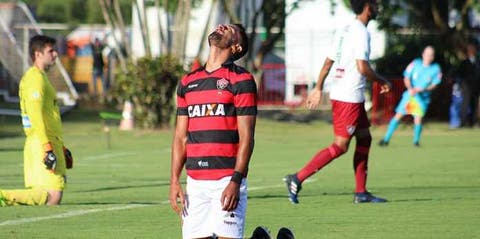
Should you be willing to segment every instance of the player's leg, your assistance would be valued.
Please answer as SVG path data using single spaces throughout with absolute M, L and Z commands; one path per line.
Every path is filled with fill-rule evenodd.
M 185 199 L 185 208 L 183 208 L 182 219 L 182 232 L 183 238 L 211 238 L 212 236 L 211 218 L 209 218 L 209 212 L 211 209 L 211 198 L 210 198 L 206 180 L 196 180 L 187 176 L 187 181 Z
M 402 113 L 396 113 L 392 119 L 391 119 L 387 128 L 387 131 L 385 135 L 381 141 L 379 142 L 379 146 L 388 146 L 388 144 L 390 140 L 398 126 L 403 115 Z
M 422 117 L 420 116 L 414 116 L 414 133 L 413 142 L 414 146 L 419 147 L 420 145 L 420 138 L 423 127 L 422 124 Z
M 243 238 L 244 234 L 245 219 L 246 215 L 247 201 L 247 181 L 244 177 L 240 186 L 240 196 L 238 204 L 235 210 L 229 212 L 222 210 L 222 206 L 220 201 L 223 191 L 230 182 L 231 177 L 224 177 L 216 182 L 217 186 L 212 187 L 212 195 L 213 195 L 211 203 L 212 207 L 211 206 L 210 216 L 212 219 L 213 231 L 218 239 L 235 238 Z
M 368 169 L 368 165 L 369 151 L 372 139 L 369 130 L 365 129 L 366 130 L 359 131 L 356 135 L 357 144 L 354 156 L 354 170 L 355 174 L 356 186 L 354 197 L 354 203 L 380 203 L 387 202 L 387 199 L 377 197 L 368 192 L 366 188 L 367 175 Z
M 341 136 L 335 136 L 334 143 L 328 147 L 321 150 L 315 154 L 311 160 L 296 174 L 298 179 L 301 183 L 309 177 L 327 165 L 336 158 L 343 154 L 347 151 L 350 142 L 350 138 L 346 138 Z
M 356 142 L 356 146 L 354 154 L 353 165 L 355 176 L 355 180 L 356 184 L 354 198 L 354 203 L 375 202 L 386 202 L 385 199 L 376 197 L 369 193 L 366 187 L 368 167 L 369 155 L 372 139 L 369 128 L 370 124 L 367 116 L 365 111 L 363 110 L 359 116 L 358 121 L 358 128 L 355 133 Z
M 355 193 L 361 193 L 367 191 L 366 186 L 368 166 L 369 151 L 370 149 L 372 138 L 369 129 L 365 128 L 360 130 L 355 134 L 356 140 L 356 146 L 354 154 L 353 165 L 355 176 L 356 187 L 355 188 Z
M 388 146 L 388 144 L 390 140 L 398 126 L 400 122 L 400 120 L 406 113 L 407 115 L 407 106 L 410 101 L 411 97 L 409 92 L 405 91 L 402 95 L 401 99 L 396 108 L 395 109 L 396 114 L 394 116 L 390 121 L 385 135 L 382 140 L 379 141 L 379 146 Z
M 24 173 L 25 186 L 29 189 L 9 190 L 0 190 L 0 197 L 2 198 L 3 204 L 8 205 L 45 205 L 47 201 L 48 195 L 47 191 L 40 188 L 32 188 L 36 182 L 37 175 L 34 164 L 41 159 L 38 155 L 42 153 L 43 148 L 39 142 L 33 137 L 27 137 L 24 148 Z
M 48 198 L 47 205 L 59 205 L 61 202 L 63 195 L 63 191 L 49 190 L 48 193 Z
M 26 188 L 30 188 L 33 186 L 36 176 L 35 178 L 33 167 L 33 161 L 36 160 L 40 160 L 39 156 L 35 157 L 36 154 L 40 153 L 43 149 L 40 144 L 37 140 L 33 140 L 32 138 L 27 136 L 24 147 L 23 155 L 24 157 L 24 163 L 23 167 L 24 171 L 24 183 Z
M 466 83 L 462 83 L 462 95 L 463 99 L 461 109 L 461 122 L 462 127 L 469 126 L 471 126 L 471 119 L 470 114 L 472 109 L 470 108 L 471 106 L 470 101 L 471 103 L 472 94 L 472 90 Z
M 63 150 L 63 143 L 58 141 L 51 141 L 55 154 L 57 158 L 57 165 L 55 171 L 53 173 L 48 170 L 45 170 L 43 163 L 38 166 L 37 170 L 39 170 L 38 187 L 47 190 L 48 194 L 48 198 L 47 205 L 60 205 L 63 195 L 63 191 L 65 187 L 66 179 L 65 172 L 66 174 L 66 165 Z
M 284 180 L 286 183 L 290 201 L 295 204 L 299 203 L 298 198 L 298 194 L 302 188 L 302 184 L 306 179 L 314 174 L 321 169 L 329 164 L 329 163 L 343 154 L 347 151 L 350 140 L 351 139 L 339 136 L 336 136 L 333 144 L 328 147 L 323 149 L 316 153 L 310 161 L 301 169 L 296 173 L 285 176 Z
M 94 96 L 97 96 L 97 80 L 98 74 L 96 69 L 93 69 L 92 74 L 92 76 Z
M 289 196 L 290 201 L 295 204 L 299 203 L 298 198 L 298 194 L 302 188 L 301 183 L 327 165 L 332 161 L 347 152 L 352 135 L 355 131 L 355 129 L 357 118 L 360 113 L 360 109 L 364 104 L 354 104 L 336 101 L 332 100 L 332 115 L 335 138 L 333 143 L 328 147 L 323 149 L 316 153 L 310 161 L 300 170 L 295 174 L 288 175 L 284 178 Z
M 60 204 L 63 196 L 63 191 L 65 187 L 66 179 L 65 173 L 66 169 L 65 161 L 63 151 L 63 143 L 58 141 L 51 141 L 50 143 L 52 144 L 54 153 L 57 158 L 57 165 L 55 170 L 53 173 L 45 168 L 45 164 L 43 162 L 43 158 L 45 154 L 42 144 L 38 142 L 33 141 L 31 147 L 33 153 L 29 156 L 32 157 L 30 168 L 28 173 L 33 176 L 33 180 L 31 183 L 30 187 L 38 190 L 42 190 L 48 192 L 48 199 L 46 202 L 47 205 L 56 205 Z
M 0 197 L 2 197 L 5 204 L 10 206 L 17 205 L 31 205 L 29 206 L 38 205 L 45 205 L 47 202 L 48 195 L 47 191 L 39 189 L 18 189 L 16 190 L 0 190 Z
M 106 77 L 103 71 L 103 68 L 100 72 L 100 75 L 102 83 L 102 94 L 104 97 L 107 93 L 108 88 L 107 87 L 107 82 Z

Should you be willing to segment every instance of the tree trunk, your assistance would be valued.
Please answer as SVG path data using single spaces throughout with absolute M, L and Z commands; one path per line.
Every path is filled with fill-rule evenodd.
M 178 4 L 178 8 L 175 17 L 174 42 L 173 40 L 172 52 L 175 57 L 183 61 L 185 57 L 185 49 L 187 33 L 189 22 L 190 17 L 191 5 L 189 0 L 181 0 Z
M 123 15 L 122 15 L 120 6 L 119 1 L 120 0 L 114 0 L 113 2 L 114 10 L 116 18 L 118 21 L 118 26 L 121 33 L 122 40 L 121 38 L 121 40 L 124 44 L 127 56 L 131 56 L 132 51 L 131 49 L 130 42 L 127 36 L 125 26 L 123 19 Z
M 212 0 L 211 6 L 209 11 L 205 26 L 203 31 L 201 39 L 199 43 L 199 47 L 197 52 L 196 57 L 199 59 L 203 53 L 205 42 L 206 39 L 209 32 L 210 23 L 212 15 L 213 15 L 213 11 L 216 7 L 217 0 Z
M 115 46 L 114 49 L 117 54 L 120 64 L 120 66 L 123 72 L 127 72 L 126 64 L 126 60 L 120 48 L 121 42 L 116 38 L 115 34 L 111 34 L 115 42 Z M 108 27 L 110 27 L 113 31 L 116 29 L 112 22 L 105 0 L 99 0 L 99 3 L 106 23 Z
M 137 0 L 133 2 L 135 10 L 136 10 L 141 30 L 143 42 L 144 44 L 145 53 L 147 57 L 151 57 L 151 53 L 150 42 L 148 31 L 148 25 L 146 21 L 147 21 L 146 12 L 143 0 Z
M 159 40 L 160 52 L 162 53 L 166 53 L 167 51 L 167 47 L 165 38 L 163 30 L 160 12 L 160 7 L 159 0 L 154 0 L 155 4 L 155 7 L 157 11 L 158 30 L 159 32 Z M 166 5 L 164 5 L 165 12 L 167 10 L 166 7 Z

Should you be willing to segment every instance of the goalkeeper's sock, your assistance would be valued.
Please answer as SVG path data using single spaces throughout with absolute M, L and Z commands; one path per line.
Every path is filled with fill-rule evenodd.
M 399 120 L 395 118 L 392 118 L 388 126 L 387 131 L 383 139 L 385 142 L 389 142 L 394 132 L 398 126 L 399 124 Z
M 413 141 L 415 145 L 418 145 L 419 143 L 420 138 L 423 127 L 422 124 L 415 124 L 414 127 L 414 136 Z
M 346 151 L 341 148 L 337 145 L 333 144 L 326 148 L 320 151 L 297 173 L 297 178 L 298 178 L 300 182 L 302 182 L 307 178 L 309 177 L 328 164 L 334 159 L 345 153 Z
M 48 195 L 47 191 L 38 189 L 19 189 L 17 190 L 3 190 L 2 189 L 1 194 L 8 205 L 45 205 L 47 201 Z

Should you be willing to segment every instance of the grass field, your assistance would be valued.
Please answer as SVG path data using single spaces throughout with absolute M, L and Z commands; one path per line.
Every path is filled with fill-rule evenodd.
M 257 225 L 265 225 L 275 232 L 284 225 L 292 228 L 299 239 L 334 238 L 480 238 L 480 129 L 449 130 L 446 123 L 429 123 L 425 126 L 421 148 L 414 148 L 411 142 L 412 126 L 404 125 L 400 126 L 388 148 L 379 148 L 376 144 L 386 128 L 372 128 L 373 140 L 369 168 L 369 190 L 391 201 L 385 204 L 352 205 L 352 193 L 354 186 L 352 163 L 353 144 L 349 152 L 312 177 L 304 185 L 298 206 L 288 203 L 282 177 L 299 169 L 317 150 L 330 144 L 333 137 L 331 127 L 327 122 L 316 121 L 311 124 L 280 123 L 260 118 L 257 125 L 255 152 L 250 165 L 249 182 L 249 199 L 246 230 L 248 236 Z M 180 221 L 170 208 L 168 202 L 171 130 L 122 132 L 112 129 L 112 149 L 107 149 L 101 121 L 95 112 L 77 110 L 64 116 L 65 142 L 75 156 L 75 167 L 68 174 L 68 184 L 62 206 L 52 207 L 14 207 L 0 208 L 0 238 L 181 238 Z M 0 117 L 0 189 L 23 188 L 22 154 L 24 139 L 19 120 L 12 117 Z

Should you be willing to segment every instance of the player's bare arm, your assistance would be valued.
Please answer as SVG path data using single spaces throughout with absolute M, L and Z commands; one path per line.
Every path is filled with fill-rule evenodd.
M 243 175 L 247 170 L 254 146 L 254 135 L 256 120 L 256 116 L 238 116 L 237 121 L 239 137 L 239 145 L 236 162 L 235 168 L 235 172 L 239 172 Z M 240 184 L 231 180 L 223 192 L 221 197 L 222 209 L 226 211 L 230 211 L 234 210 L 237 206 L 240 198 Z
M 376 81 L 382 84 L 381 87 L 380 94 L 389 92 L 391 90 L 392 86 L 391 82 L 379 75 L 374 71 L 373 70 L 368 62 L 369 61 L 361 60 L 356 60 L 357 67 L 360 74 L 364 75 L 368 80 Z
M 179 215 L 185 205 L 185 200 L 184 193 L 181 186 L 180 181 L 180 176 L 186 160 L 186 144 L 187 138 L 188 116 L 177 116 L 177 122 L 175 132 L 172 145 L 171 166 L 170 191 L 169 198 L 172 209 Z M 179 207 L 178 202 L 179 200 L 182 206 L 183 207 Z
M 311 109 L 315 109 L 320 105 L 322 96 L 323 86 L 325 80 L 334 62 L 333 60 L 332 60 L 327 57 L 325 60 L 319 75 L 316 86 L 315 87 L 309 95 L 307 99 L 307 108 L 313 110 Z

